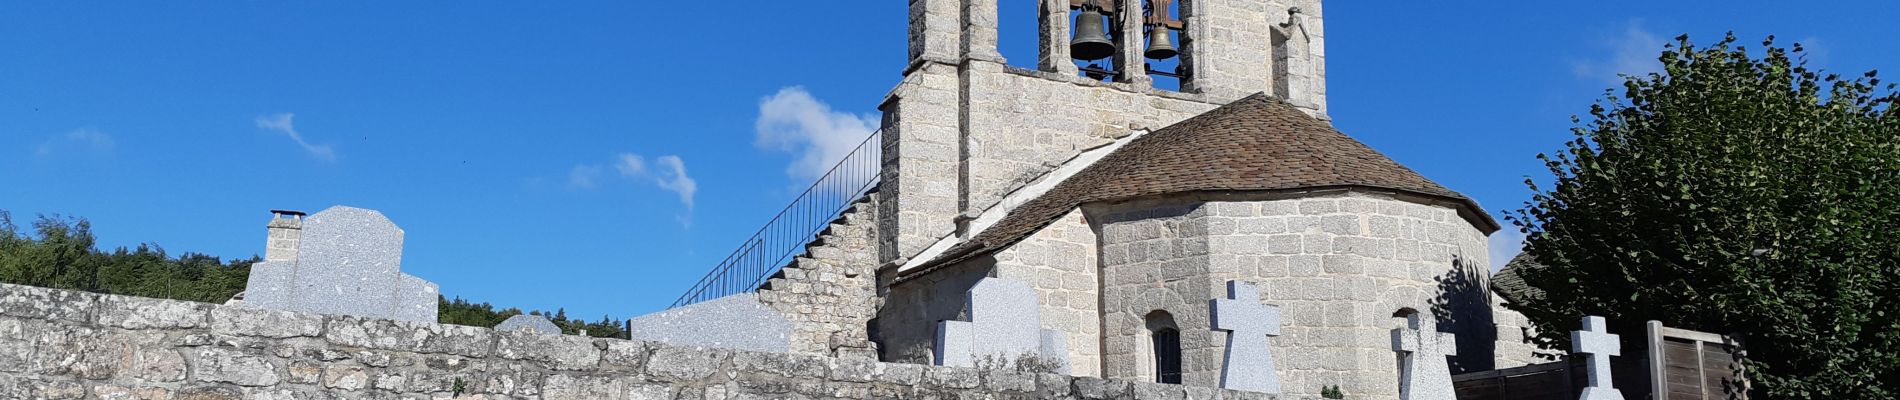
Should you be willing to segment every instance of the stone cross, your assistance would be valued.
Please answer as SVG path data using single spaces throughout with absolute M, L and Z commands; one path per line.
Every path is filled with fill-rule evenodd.
M 1214 330 L 1228 331 L 1221 377 L 1221 388 L 1276 394 L 1280 392 L 1280 386 L 1267 338 L 1279 336 L 1281 332 L 1281 309 L 1277 306 L 1261 304 L 1259 288 L 1253 283 L 1238 281 L 1227 281 L 1227 298 L 1211 300 L 1211 325 Z
M 990 362 L 1013 362 L 1025 356 L 1040 356 L 1052 358 L 1060 362 L 1059 368 L 1067 370 L 1067 351 L 1059 351 L 1058 347 L 1064 347 L 1057 338 L 1061 337 L 1059 332 L 1052 335 L 1041 328 L 1039 296 L 1027 282 L 1001 278 L 985 278 L 973 286 L 966 295 L 966 305 L 970 321 L 943 321 L 939 323 L 934 352 L 937 365 L 972 367 L 981 359 L 988 358 Z
M 1391 330 L 1393 350 L 1398 353 L 1400 360 L 1400 400 L 1456 400 L 1446 356 L 1456 354 L 1456 337 L 1452 334 L 1437 331 L 1434 323 L 1417 313 L 1406 316 L 1406 328 Z
M 1620 336 L 1608 333 L 1606 319 L 1598 316 L 1587 316 L 1582 319 L 1582 330 L 1572 332 L 1573 352 L 1587 356 L 1588 384 L 1581 395 L 1580 400 L 1623 400 L 1620 392 L 1613 387 L 1610 360 L 1610 356 L 1620 356 Z

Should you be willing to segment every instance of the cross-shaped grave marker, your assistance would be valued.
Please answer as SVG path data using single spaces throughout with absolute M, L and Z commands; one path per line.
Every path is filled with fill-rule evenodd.
M 1227 299 L 1211 299 L 1212 328 L 1218 330 L 1229 331 L 1225 348 L 1221 382 L 1221 388 L 1267 393 L 1280 393 L 1280 386 L 1267 338 L 1281 335 L 1281 311 L 1278 306 L 1261 304 L 1259 289 L 1255 284 L 1241 281 L 1227 281 Z
M 1446 356 L 1456 355 L 1456 338 L 1453 334 L 1436 331 L 1435 323 L 1415 312 L 1406 317 L 1406 327 L 1392 330 L 1392 348 L 1400 357 L 1401 368 L 1400 383 L 1400 400 L 1456 400 Z
M 1582 330 L 1572 332 L 1573 353 L 1587 355 L 1588 386 L 1583 390 L 1580 400 L 1623 400 L 1620 392 L 1613 388 L 1610 361 L 1610 356 L 1620 356 L 1620 336 L 1608 333 L 1606 319 L 1598 316 L 1587 316 L 1582 319 Z

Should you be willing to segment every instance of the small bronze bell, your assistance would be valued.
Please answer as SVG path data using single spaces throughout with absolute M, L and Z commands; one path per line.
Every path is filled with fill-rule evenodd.
M 1146 57 L 1152 59 L 1165 59 L 1172 58 L 1178 55 L 1178 50 L 1174 47 L 1171 31 L 1167 26 L 1156 24 L 1148 35 L 1149 45 L 1145 52 Z
M 1106 18 L 1097 8 L 1085 6 L 1075 20 L 1073 37 L 1070 50 L 1073 58 L 1079 60 L 1096 60 L 1112 56 L 1116 50 L 1115 46 L 1106 34 L 1105 22 Z

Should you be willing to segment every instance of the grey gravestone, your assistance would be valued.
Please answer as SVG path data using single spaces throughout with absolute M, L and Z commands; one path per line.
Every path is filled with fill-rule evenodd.
M 377 211 L 337 205 L 304 219 L 299 247 L 294 258 L 261 262 L 255 265 L 248 281 L 243 305 L 247 307 L 437 323 L 438 288 L 435 284 L 400 272 L 404 231 Z
M 1414 313 L 1406 317 L 1406 328 L 1391 330 L 1393 350 L 1400 355 L 1400 400 L 1456 400 L 1446 356 L 1456 355 L 1456 337 L 1452 334 L 1437 331 L 1434 322 L 1420 313 Z
M 1620 392 L 1613 387 L 1610 366 L 1610 356 L 1620 356 L 1620 336 L 1608 333 L 1606 319 L 1598 316 L 1585 316 L 1582 321 L 1582 330 L 1572 332 L 1573 349 L 1575 353 L 1587 355 L 1587 366 L 1588 384 L 1581 394 L 1580 400 L 1623 400 Z
M 1066 336 L 1060 331 L 1049 329 L 1042 329 L 1039 345 L 1039 350 L 1044 357 L 1048 357 L 1058 362 L 1057 367 L 1053 372 L 1059 374 L 1067 375 L 1071 373 L 1071 369 L 1067 359 L 1067 353 Z
M 1239 281 L 1228 281 L 1228 299 L 1216 299 L 1211 301 L 1212 327 L 1217 330 L 1228 331 L 1221 378 L 1221 388 L 1276 394 L 1280 392 L 1280 385 L 1267 338 L 1281 335 L 1281 310 L 1277 306 L 1261 304 L 1259 290 L 1255 284 Z
M 495 326 L 495 330 L 504 332 L 525 331 L 536 334 L 551 335 L 562 335 L 561 330 L 547 318 L 542 316 L 526 314 L 512 316 Z
M 791 322 L 781 314 L 758 301 L 755 293 L 741 293 L 634 318 L 629 321 L 631 339 L 678 344 L 766 352 L 786 353 L 790 351 Z
M 1017 280 L 998 278 L 985 278 L 972 287 L 966 295 L 966 305 L 970 321 L 941 321 L 938 327 L 938 335 L 934 350 L 937 365 L 972 367 L 980 359 L 987 358 L 996 362 L 1012 362 L 1024 357 L 1046 357 L 1059 363 L 1059 371 L 1068 371 L 1066 347 L 1061 332 L 1041 330 L 1038 295 L 1029 284 Z

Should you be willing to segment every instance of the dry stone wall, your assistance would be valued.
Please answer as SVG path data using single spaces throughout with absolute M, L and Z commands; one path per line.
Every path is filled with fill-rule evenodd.
M 498 332 L 484 328 L 295 313 L 0 284 L 0 399 L 643 399 L 884 398 L 1267 399 L 1274 397 L 1256 393 L 1007 371 L 870 362 L 804 355 L 743 352 L 625 340 Z

